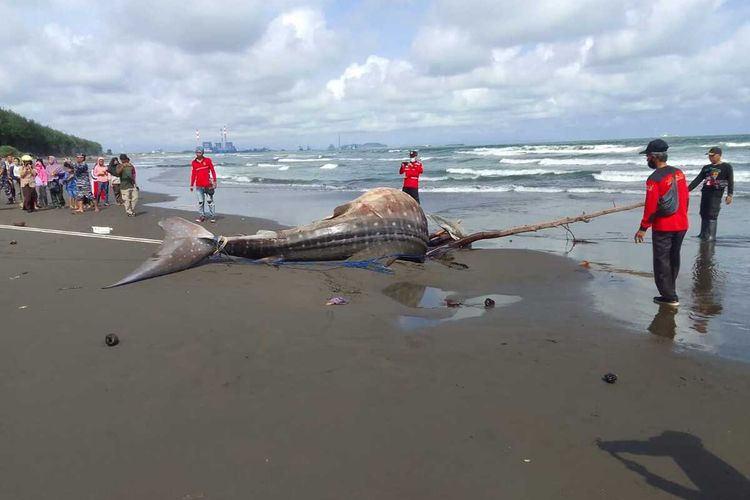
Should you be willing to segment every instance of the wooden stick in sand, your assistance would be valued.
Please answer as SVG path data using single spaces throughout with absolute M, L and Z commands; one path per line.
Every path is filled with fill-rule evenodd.
M 594 218 L 613 213 L 635 209 L 645 206 L 643 202 L 617 207 L 615 207 L 590 213 L 584 213 L 578 216 L 561 218 L 556 220 L 534 224 L 513 227 L 501 230 L 477 232 L 433 249 L 427 252 L 427 257 L 439 256 L 451 250 L 464 247 L 476 241 L 487 239 L 499 238 L 516 234 L 528 232 L 535 232 L 539 230 L 557 227 L 577 222 L 588 222 Z

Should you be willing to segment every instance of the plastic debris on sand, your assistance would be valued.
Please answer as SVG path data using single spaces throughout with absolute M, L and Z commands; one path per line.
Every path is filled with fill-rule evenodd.
M 326 303 L 326 305 L 344 305 L 348 304 L 348 300 L 342 297 L 338 296 L 329 299 Z

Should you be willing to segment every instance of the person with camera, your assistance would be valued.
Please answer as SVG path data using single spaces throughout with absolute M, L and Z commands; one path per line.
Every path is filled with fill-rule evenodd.
M 678 306 L 679 300 L 676 291 L 676 281 L 680 266 L 680 253 L 683 240 L 688 228 L 688 188 L 684 173 L 680 169 L 667 165 L 668 144 L 663 140 L 657 139 L 650 142 L 641 154 L 645 154 L 648 166 L 655 171 L 648 177 L 644 212 L 640 227 L 634 238 L 636 243 L 642 243 L 649 227 L 653 227 L 652 240 L 654 279 L 660 296 L 654 297 L 654 302 L 661 305 Z
M 204 148 L 198 147 L 195 152 L 197 157 L 191 163 L 192 168 L 190 186 L 191 193 L 196 188 L 198 199 L 198 217 L 195 222 L 203 222 L 208 218 L 212 223 L 216 222 L 215 216 L 214 199 L 213 200 L 216 186 L 216 173 L 211 159 L 204 156 Z
M 419 184 L 419 177 L 423 172 L 423 164 L 419 161 L 417 151 L 410 151 L 409 156 L 410 157 L 409 161 L 402 162 L 400 169 L 400 174 L 404 175 L 403 191 L 411 196 L 420 204 L 418 188 Z

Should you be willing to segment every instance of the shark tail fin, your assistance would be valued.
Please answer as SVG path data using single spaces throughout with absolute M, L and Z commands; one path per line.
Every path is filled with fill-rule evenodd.
M 112 288 L 139 281 L 180 271 L 195 266 L 215 252 L 217 248 L 217 238 L 203 227 L 179 217 L 170 217 L 160 221 L 159 225 L 165 230 L 165 237 L 160 247 L 152 256 L 126 277 L 115 283 L 103 288 Z

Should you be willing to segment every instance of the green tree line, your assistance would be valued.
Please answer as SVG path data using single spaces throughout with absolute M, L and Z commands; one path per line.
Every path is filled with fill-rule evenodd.
M 0 108 L 0 146 L 9 146 L 21 151 L 41 155 L 71 155 L 81 152 L 88 154 L 99 154 L 103 151 L 101 144 L 64 133 L 46 126 L 41 125 L 14 112 Z

